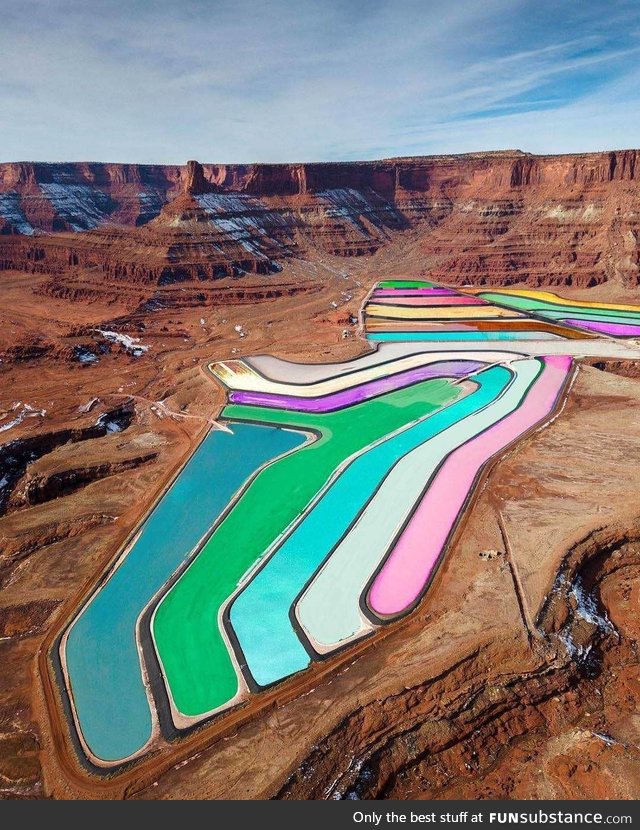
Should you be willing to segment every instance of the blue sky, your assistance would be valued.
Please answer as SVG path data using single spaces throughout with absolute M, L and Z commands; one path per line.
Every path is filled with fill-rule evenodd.
M 221 162 L 337 160 L 513 148 L 544 154 L 640 146 L 640 1 L 631 0 L 255 0 L 0 0 L 0 160 L 80 160 L 181 163 L 189 158 Z

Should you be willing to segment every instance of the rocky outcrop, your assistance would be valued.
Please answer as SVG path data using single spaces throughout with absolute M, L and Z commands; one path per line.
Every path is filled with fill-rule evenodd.
M 613 373 L 624 377 L 637 379 L 640 378 L 640 361 L 634 360 L 619 360 L 592 358 L 587 358 L 583 360 L 583 364 L 593 366 L 599 370 Z
M 15 486 L 32 464 L 65 444 L 72 444 L 121 432 L 131 424 L 135 413 L 134 404 L 131 401 L 105 411 L 96 418 L 95 414 L 84 423 L 75 426 L 16 439 L 0 445 L 0 469 L 2 473 L 0 480 L 0 517 L 9 509 L 11 497 Z M 21 500 L 28 502 L 28 498 Z
M 9 163 L 0 166 L 0 233 L 27 233 L 89 230 L 106 221 L 127 225 L 141 225 L 158 215 L 163 204 L 178 190 L 183 168 L 173 166 L 87 163 L 57 164 L 35 163 Z M 23 228 L 17 227 L 15 218 L 18 214 L 22 218 Z M 11 216 L 6 205 L 16 205 Z
M 126 458 L 98 463 L 74 466 L 66 469 L 36 471 L 26 474 L 18 484 L 9 503 L 9 510 L 36 505 L 67 495 L 93 482 L 140 466 L 158 457 L 156 450 L 134 454 Z

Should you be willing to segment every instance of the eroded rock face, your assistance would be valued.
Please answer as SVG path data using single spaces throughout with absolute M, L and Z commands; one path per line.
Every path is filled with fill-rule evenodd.
M 573 552 L 565 571 L 560 574 L 536 625 L 536 638 L 532 641 L 533 663 L 523 674 L 501 674 L 490 680 L 489 653 L 478 652 L 432 682 L 358 709 L 313 750 L 279 792 L 278 798 L 389 799 L 482 799 L 633 798 L 637 789 L 640 754 L 636 741 L 637 628 L 628 612 L 637 594 L 638 545 L 633 530 L 611 540 L 592 538 Z
M 171 194 L 178 192 L 183 168 L 166 166 L 88 163 L 57 164 L 35 163 L 8 163 L 0 166 L 0 231 L 27 234 L 45 232 L 89 230 L 108 220 L 117 224 L 130 225 L 142 224 L 156 216 Z M 7 203 L 14 205 L 12 215 L 8 217 Z M 15 219 L 21 215 L 22 227 Z
M 158 284 L 183 280 L 210 280 L 247 273 L 269 274 L 280 270 L 285 260 L 314 250 L 345 257 L 369 255 L 408 239 L 414 255 L 428 265 L 431 274 L 451 281 L 502 284 L 525 280 L 534 285 L 573 285 L 584 288 L 615 278 L 630 286 L 640 283 L 638 165 L 639 150 L 560 156 L 533 156 L 516 151 L 395 159 L 372 162 L 306 164 L 203 165 L 191 160 L 186 166 L 21 163 L 0 165 L 0 268 L 58 275 L 72 268 L 95 268 L 109 279 Z M 399 245 L 399 256 L 406 255 L 406 244 Z

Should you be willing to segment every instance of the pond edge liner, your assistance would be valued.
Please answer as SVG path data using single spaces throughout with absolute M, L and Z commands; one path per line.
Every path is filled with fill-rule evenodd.
M 164 733 L 161 715 L 154 689 L 153 679 L 147 663 L 147 655 L 140 622 L 146 610 L 157 594 L 152 597 L 137 618 L 136 645 L 141 649 L 144 662 L 140 667 L 152 718 L 152 734 L 143 746 L 132 755 L 117 761 L 108 761 L 97 758 L 84 739 L 73 701 L 73 692 L 64 667 L 61 652 L 62 641 L 90 603 L 128 554 L 133 542 L 156 507 L 181 474 L 183 470 L 206 439 L 218 427 L 210 425 L 171 478 L 161 489 L 155 499 L 118 548 L 117 553 L 96 581 L 92 583 L 83 601 L 56 636 L 52 645 L 47 648 L 49 665 L 53 668 L 60 705 L 65 714 L 70 738 L 82 766 L 90 772 L 106 776 L 123 771 L 153 752 L 153 744 Z M 191 551 L 187 559 L 180 565 L 180 569 L 189 565 L 217 526 L 232 508 L 256 475 L 265 467 L 277 460 L 315 442 L 320 436 L 310 429 L 297 429 L 283 425 L 275 425 L 271 422 L 245 422 L 236 419 L 223 422 L 227 423 L 254 423 L 259 426 L 284 429 L 314 437 L 263 464 L 245 480 L 208 531 Z M 224 421 L 219 417 L 217 423 Z M 145 668 L 147 672 L 146 679 L 144 673 Z
M 367 507 L 371 499 L 367 503 L 360 511 L 347 530 L 333 547 L 304 585 L 289 608 L 289 616 L 302 644 L 311 658 L 318 661 L 328 659 L 352 646 L 356 642 L 375 633 L 375 629 L 398 620 L 402 618 L 402 614 L 390 616 L 389 618 L 372 620 L 369 613 L 364 613 L 364 617 L 376 627 L 374 629 L 357 635 L 347 640 L 343 644 L 324 652 L 317 652 L 296 615 L 296 608 L 299 602 L 335 550 L 346 537 Z M 419 497 L 414 504 L 402 525 L 403 529 L 411 518 L 440 468 L 444 464 L 451 453 L 456 451 L 459 447 L 455 447 L 440 463 L 437 468 L 427 481 Z M 515 373 L 508 367 L 502 367 L 508 369 L 511 375 L 509 382 L 495 399 L 486 404 L 473 414 L 481 413 L 506 394 L 516 377 Z M 374 497 L 389 475 L 399 462 L 412 451 L 408 451 L 399 458 L 394 463 L 373 493 L 372 498 Z M 395 537 L 393 542 L 383 556 L 376 568 L 376 572 L 382 567 L 392 550 L 395 542 Z M 369 582 L 367 582 L 359 599 L 359 605 L 361 612 L 365 612 L 360 602 L 362 595 L 367 591 Z M 449 535 L 442 548 L 445 549 L 449 544 Z M 445 431 L 448 427 L 435 434 L 432 438 Z M 428 439 L 418 446 L 422 446 L 432 439 Z M 462 446 L 472 439 L 468 439 L 458 446 Z M 535 380 L 540 376 L 539 370 Z M 532 383 L 524 397 L 532 387 Z M 534 357 L 529 359 L 538 360 Z M 483 430 L 480 434 L 487 430 Z
M 153 750 L 148 749 L 148 742 L 142 750 L 143 754 L 112 764 L 99 765 L 93 761 L 86 751 L 78 728 L 76 724 L 74 710 L 69 690 L 66 685 L 62 664 L 59 654 L 62 639 L 67 630 L 66 626 L 63 632 L 58 633 L 47 652 L 47 663 L 54 680 L 54 687 L 58 697 L 57 704 L 62 711 L 67 728 L 66 737 L 71 743 L 77 761 L 86 772 L 105 778 L 109 778 L 126 771 L 138 763 L 143 757 L 149 758 Z

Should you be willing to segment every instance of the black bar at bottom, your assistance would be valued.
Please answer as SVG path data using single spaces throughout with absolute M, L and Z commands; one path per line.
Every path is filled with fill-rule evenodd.
M 170 821 L 174 809 L 179 811 L 180 826 L 198 822 L 214 828 L 245 828 L 258 830 L 274 827 L 278 830 L 332 830 L 401 827 L 408 828 L 443 827 L 470 828 L 533 827 L 555 828 L 559 826 L 602 827 L 620 826 L 640 828 L 640 808 L 637 801 L 574 801 L 339 801 L 189 801 L 62 802 L 40 801 L 23 802 L 11 801 L 0 802 L 0 821 L 22 820 L 26 817 L 35 820 L 91 821 L 97 814 L 107 822 L 127 814 L 133 819 L 153 820 L 156 814 L 160 822 Z

